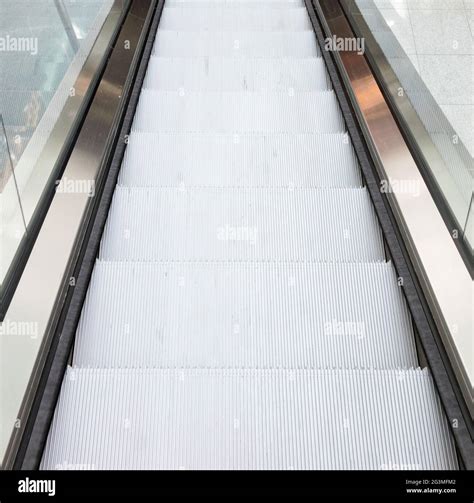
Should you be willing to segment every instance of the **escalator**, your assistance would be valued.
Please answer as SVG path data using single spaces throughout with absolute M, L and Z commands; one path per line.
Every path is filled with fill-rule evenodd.
M 22 431 L 12 435 L 3 466 L 27 469 L 304 470 L 454 470 L 474 466 L 470 426 L 451 368 L 434 321 L 396 218 L 380 189 L 377 167 L 366 130 L 353 124 L 358 110 L 349 106 L 350 84 L 330 65 L 332 60 L 317 31 L 325 25 L 313 2 L 299 0 L 153 0 L 131 3 L 113 47 L 93 101 L 80 129 L 86 133 L 71 156 L 73 169 L 85 166 L 97 193 L 72 215 L 81 224 L 76 236 L 66 232 L 72 250 L 65 266 L 55 269 L 56 282 L 75 280 L 59 293 L 50 288 L 55 310 L 46 319 L 41 364 L 35 363 L 22 404 Z M 54 227 L 70 224 L 59 205 Z M 11 312 L 24 314 L 24 304 L 13 299 Z M 136 24 L 141 26 L 133 36 L 133 55 L 125 47 Z M 369 104 L 375 90 L 369 87 L 364 97 Z M 37 279 L 38 261 L 30 276 Z M 25 294 L 32 281 L 18 289 Z
M 378 221 L 303 2 L 299 1 L 225 1 L 204 2 L 167 0 L 162 15 L 74 344 L 41 463 L 43 469 L 74 467 L 105 469 L 455 469 L 458 465 L 453 441 L 429 370 L 420 368 L 411 317 L 391 260 L 387 255 Z

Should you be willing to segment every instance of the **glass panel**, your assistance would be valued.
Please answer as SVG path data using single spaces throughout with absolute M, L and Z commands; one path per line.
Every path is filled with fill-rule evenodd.
M 0 218 L 3 230 L 1 237 L 2 258 L 0 273 L 0 282 L 3 288 L 6 275 L 13 267 L 12 260 L 22 239 L 11 237 L 10 229 L 17 228 L 19 223 L 17 212 L 13 211 L 13 200 L 20 198 L 24 223 L 28 229 L 46 187 L 52 187 L 59 157 L 70 137 L 74 124 L 78 119 L 91 82 L 91 75 L 81 79 L 81 73 L 95 44 L 98 35 L 110 15 L 112 6 L 115 12 L 127 4 L 110 0 L 0 0 L 0 113 L 3 117 L 6 140 L 9 147 L 9 155 L 2 151 L 2 174 Z
M 474 161 L 474 65 L 472 9 L 468 2 L 441 2 L 437 0 L 410 1 L 388 0 L 356 0 L 347 4 L 351 6 L 351 20 L 366 38 L 366 51 L 372 55 L 394 104 L 403 117 L 430 171 L 430 175 L 463 236 L 472 251 L 473 244 L 472 231 L 468 233 L 468 217 L 473 191 Z

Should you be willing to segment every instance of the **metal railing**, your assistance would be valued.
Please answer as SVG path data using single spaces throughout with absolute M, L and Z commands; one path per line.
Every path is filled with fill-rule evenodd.
M 391 25 L 397 27 L 400 31 L 402 25 L 410 26 L 410 10 L 397 14 L 396 10 L 390 11 L 390 19 L 386 19 L 373 0 L 343 0 L 341 3 L 356 35 L 365 41 L 365 53 L 388 101 L 399 122 L 416 161 L 435 201 L 453 238 L 470 270 L 474 265 L 473 249 L 474 245 L 474 230 L 472 201 L 474 186 L 474 162 L 472 154 L 467 147 L 469 137 L 460 133 L 455 125 L 446 116 L 438 100 L 433 94 L 435 90 L 426 83 L 414 61 L 414 53 L 407 54 L 402 46 L 405 41 L 393 31 Z M 439 84 L 447 88 L 452 87 L 440 62 L 437 71 Z M 452 33 L 453 42 L 457 38 L 457 33 Z M 465 71 L 468 77 L 470 70 L 466 66 Z M 457 56 L 454 48 L 452 56 Z M 449 53 L 443 58 L 450 58 Z

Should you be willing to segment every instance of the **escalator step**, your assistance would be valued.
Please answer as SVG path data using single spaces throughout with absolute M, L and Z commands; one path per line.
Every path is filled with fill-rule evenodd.
M 295 91 L 322 91 L 330 89 L 327 73 L 322 58 L 302 58 L 296 59 L 284 58 L 167 58 L 154 56 L 150 60 L 144 85 L 144 89 L 149 89 L 169 91 L 178 91 L 182 89 L 186 91 L 276 91 L 286 92 Z
M 76 335 L 71 367 L 66 372 L 42 461 L 41 468 L 82 469 L 455 469 L 458 465 L 449 427 L 429 372 L 418 367 L 413 325 L 393 265 L 386 262 L 382 233 L 341 114 L 302 0 L 166 0 L 126 151 Z
M 295 57 L 317 57 L 321 55 L 313 31 L 309 30 L 296 32 L 202 32 L 165 31 L 158 30 L 153 50 L 153 54 L 157 56 L 174 57 L 194 57 L 198 56 L 211 57 Z
M 410 317 L 391 264 L 296 264 L 274 263 L 134 263 L 97 261 L 77 334 L 73 361 L 76 366 L 99 367 L 283 368 L 408 368 L 418 366 Z
M 124 160 L 119 176 L 119 185 L 150 187 L 303 187 L 362 187 L 360 171 L 353 148 L 346 134 L 304 134 L 242 135 L 237 138 L 232 135 L 144 133 L 135 132 L 130 135 Z
M 270 8 L 280 8 L 287 9 L 304 7 L 304 0 L 166 0 L 166 7 L 187 7 L 191 8 L 200 7 L 229 8 L 241 6 L 261 7 Z
M 384 252 L 381 232 L 366 189 L 253 189 L 188 188 L 154 189 L 117 187 L 102 241 L 100 255 L 103 260 L 163 261 L 174 260 L 209 260 L 213 261 L 242 260 L 273 261 L 271 260 L 338 262 L 369 261 L 384 261 Z
M 440 469 L 456 469 L 456 457 L 447 422 L 442 412 L 439 400 L 428 372 L 420 370 L 396 371 L 281 370 L 105 369 L 70 369 L 65 378 L 42 463 L 42 468 L 149 469 Z
M 205 6 L 199 5 L 168 7 L 164 7 L 160 21 L 160 30 L 221 31 L 282 31 L 311 30 L 311 24 L 306 8 L 270 9 L 266 6 L 255 6 L 249 3 L 234 3 L 230 5 L 217 5 Z
M 330 91 L 304 93 L 287 93 L 183 92 L 173 92 L 142 90 L 133 125 L 132 131 L 167 132 L 213 132 L 232 133 L 263 132 L 267 133 L 284 132 L 296 133 L 313 132 L 340 133 L 345 131 L 345 125 L 334 92 Z

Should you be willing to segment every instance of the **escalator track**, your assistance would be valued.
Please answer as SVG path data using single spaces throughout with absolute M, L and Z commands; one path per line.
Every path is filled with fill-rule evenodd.
M 411 318 L 391 261 L 387 258 L 380 227 L 304 5 L 301 1 L 166 1 L 77 332 L 71 364 L 66 373 L 40 467 L 49 469 L 73 466 L 101 469 L 455 469 L 458 465 L 450 430 L 429 371 L 420 367 Z

